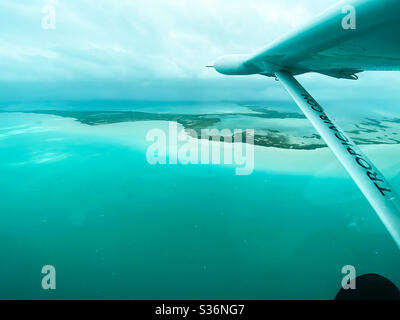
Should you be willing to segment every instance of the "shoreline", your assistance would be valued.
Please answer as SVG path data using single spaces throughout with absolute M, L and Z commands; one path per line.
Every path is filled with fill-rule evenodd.
M 81 123 L 73 118 L 67 118 L 54 115 L 46 115 L 34 113 L 13 113 L 2 113 L 8 115 L 6 128 L 13 131 L 3 132 L 0 126 L 0 134 L 5 135 L 0 138 L 0 143 L 5 143 L 10 135 L 38 133 L 47 131 L 75 136 L 83 135 L 89 137 L 118 143 L 136 149 L 145 154 L 147 149 L 152 142 L 146 141 L 146 135 L 150 129 L 160 129 L 167 132 L 169 121 L 147 121 L 125 122 L 92 126 Z M 319 176 L 341 178 L 349 178 L 346 172 L 327 147 L 311 150 L 301 150 L 259 146 L 254 146 L 255 172 L 285 173 L 287 174 Z M 385 145 L 364 145 L 360 146 L 365 153 L 388 178 L 396 177 L 400 171 L 400 144 Z M 233 143 L 215 142 L 210 142 L 218 144 L 222 151 L 226 148 L 233 148 Z M 194 138 L 187 134 L 187 138 L 191 143 L 204 144 L 205 140 Z M 13 125 L 8 120 L 14 120 L 21 128 L 14 126 L 16 130 L 12 130 Z M 222 165 L 226 167 L 237 167 L 234 165 Z M 180 130 L 184 127 L 178 124 Z
M 240 129 L 243 133 L 241 140 L 245 140 L 246 130 L 255 128 L 254 137 L 254 146 L 271 147 L 279 149 L 302 150 L 316 150 L 326 148 L 325 144 L 317 133 L 312 128 L 311 133 L 308 123 L 302 126 L 287 126 L 287 121 L 300 120 L 305 119 L 301 114 L 289 112 L 280 112 L 275 110 L 249 107 L 250 113 L 200 114 L 153 113 L 134 111 L 75 111 L 53 110 L 9 111 L 0 111 L 0 113 L 14 113 L 50 115 L 73 119 L 82 124 L 90 126 L 108 125 L 122 123 L 133 123 L 151 121 L 175 122 L 182 126 L 191 136 L 197 139 L 202 139 L 201 130 L 219 130 L 224 123 L 228 130 Z M 361 119 L 360 124 L 355 124 L 356 130 L 345 130 L 358 145 L 395 145 L 400 143 L 396 138 L 398 134 L 395 130 L 387 132 L 391 127 L 381 124 L 377 120 Z M 398 119 L 385 119 L 381 122 L 395 125 L 399 123 Z M 228 143 L 234 140 L 235 134 L 225 135 L 226 141 L 220 141 Z M 224 136 L 215 134 L 208 139 L 223 140 Z M 226 123 L 226 119 L 234 118 L 233 123 Z M 249 118 L 254 119 L 255 123 L 249 122 Z M 246 121 L 239 120 L 244 119 L 248 121 L 246 126 Z

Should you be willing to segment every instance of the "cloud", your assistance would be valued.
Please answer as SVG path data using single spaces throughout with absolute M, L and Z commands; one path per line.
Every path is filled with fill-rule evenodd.
M 7 36 L 2 40 L 0 53 L 1 65 L 8 72 L 0 74 L 1 80 L 32 80 L 32 78 L 57 80 L 86 77 L 96 79 L 114 77 L 129 78 L 208 77 L 209 73 L 203 70 L 204 65 L 211 63 L 221 55 L 228 53 L 255 51 L 295 24 L 312 16 L 317 11 L 312 3 L 292 0 L 280 2 L 256 0 L 246 1 L 212 0 L 130 0 L 112 1 L 100 0 L 41 1 L 37 0 L 22 4 L 12 0 L 4 0 L 1 5 L 0 26 Z M 53 6 L 56 13 L 56 29 L 44 30 L 41 22 L 45 15 L 41 10 L 47 5 Z M 20 73 L 22 67 L 26 72 Z M 327 3 L 333 1 L 320 1 Z
M 2 0 L 0 4 L 0 26 L 3 35 L 0 41 L 0 81 L 6 90 L 2 100 L 67 99 L 100 99 L 189 100 L 244 100 L 281 99 L 286 96 L 278 84 L 259 76 L 246 78 L 226 78 L 203 66 L 211 64 L 220 56 L 229 53 L 253 53 L 283 34 L 307 21 L 332 4 L 335 0 L 168 0 L 121 0 L 117 1 L 101 0 L 34 0 L 24 3 L 13 0 Z M 304 78 L 305 83 L 316 92 L 335 98 L 333 87 L 343 89 L 342 93 L 354 96 L 354 85 L 320 76 L 311 75 Z M 381 86 L 381 79 L 396 78 L 395 74 L 383 74 L 376 76 L 366 75 L 359 90 L 361 95 L 370 93 L 375 86 Z M 42 29 L 43 9 L 46 5 L 54 6 L 56 14 L 56 29 Z M 399 81 L 390 82 L 395 86 Z

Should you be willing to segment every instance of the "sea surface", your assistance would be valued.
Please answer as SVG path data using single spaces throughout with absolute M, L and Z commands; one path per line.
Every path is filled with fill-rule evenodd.
M 166 129 L 168 123 L 164 121 L 128 122 L 90 126 L 67 117 L 45 114 L 7 112 L 0 115 L 0 299 L 332 299 L 341 287 L 343 265 L 355 266 L 358 275 L 369 273 L 381 274 L 400 286 L 400 252 L 383 225 L 348 175 L 326 147 L 315 150 L 293 150 L 255 146 L 255 171 L 249 176 L 237 176 L 233 165 L 150 165 L 145 153 L 151 143 L 145 139 L 147 132 L 153 128 Z M 400 144 L 361 146 L 365 152 L 383 172 L 396 189 L 400 192 Z M 43 265 L 53 265 L 56 269 L 56 290 L 42 290 Z M 218 105 L 221 113 L 241 110 L 244 106 Z M 168 112 L 166 105 L 159 110 L 154 105 L 151 111 Z M 285 128 L 279 118 L 279 128 Z

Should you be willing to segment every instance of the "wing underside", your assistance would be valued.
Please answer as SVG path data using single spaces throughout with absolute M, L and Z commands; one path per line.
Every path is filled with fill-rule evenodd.
M 345 78 L 354 79 L 353 75 L 361 71 L 394 70 L 400 70 L 400 0 L 354 0 L 339 3 L 322 14 L 312 23 L 297 31 L 289 34 L 269 45 L 260 52 L 250 57 L 244 64 L 252 68 L 256 68 L 259 73 L 273 76 L 277 70 L 286 70 L 295 75 L 310 72 L 316 72 L 338 78 Z M 349 13 L 343 9 L 349 8 L 350 4 L 354 9 L 355 29 L 344 29 L 343 23 Z

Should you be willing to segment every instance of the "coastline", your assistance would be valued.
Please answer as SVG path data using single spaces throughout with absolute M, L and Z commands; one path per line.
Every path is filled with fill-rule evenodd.
M 12 129 L 12 125 L 8 125 L 8 132 L 3 131 L 0 123 L 0 143 L 6 143 L 8 136 L 31 133 L 52 132 L 75 136 L 82 135 L 124 145 L 145 152 L 152 142 L 146 141 L 146 136 L 149 130 L 158 129 L 168 132 L 169 121 L 153 120 L 93 125 L 84 124 L 73 118 L 68 118 L 54 115 L 31 113 L 4 112 L 0 114 L 8 119 L 3 118 L 4 123 L 14 123 L 18 126 L 25 122 L 25 127 Z M 312 150 L 299 150 L 287 148 L 266 147 L 254 145 L 255 171 L 264 171 L 290 174 L 348 178 L 347 174 L 327 147 L 323 147 Z M 400 171 L 400 145 L 381 145 L 361 145 L 360 147 L 366 154 L 389 179 L 397 176 Z M 203 141 L 186 134 L 186 138 L 190 143 L 199 145 L 200 149 L 207 141 Z M 234 144 L 228 143 L 211 141 L 211 144 L 217 144 L 223 153 L 225 149 L 232 149 Z M 179 130 L 184 130 L 184 126 L 178 123 Z M 54 143 L 58 143 L 57 138 L 48 141 Z M 223 165 L 228 166 L 235 167 L 235 165 Z

